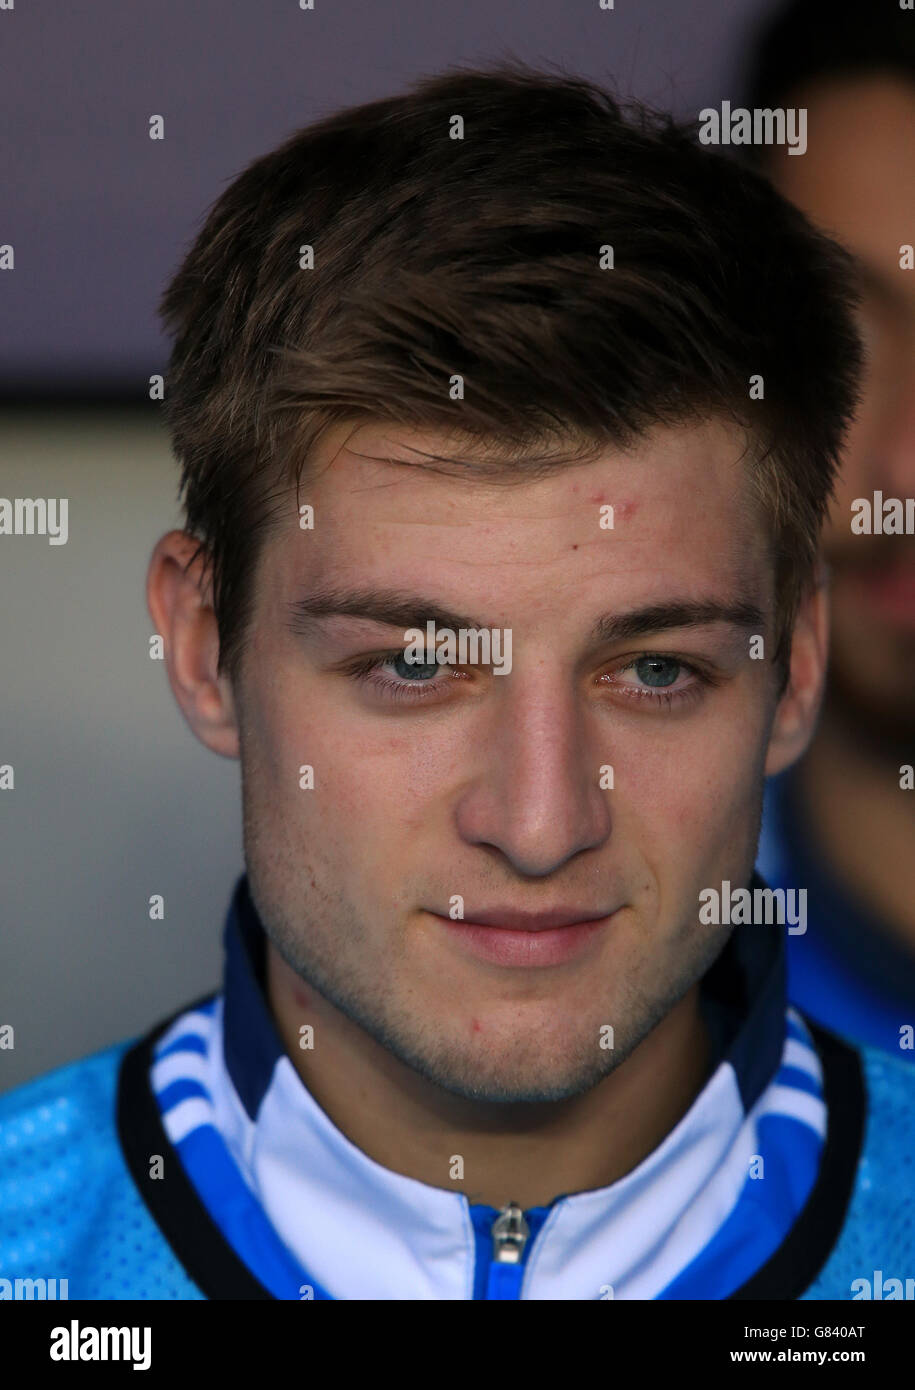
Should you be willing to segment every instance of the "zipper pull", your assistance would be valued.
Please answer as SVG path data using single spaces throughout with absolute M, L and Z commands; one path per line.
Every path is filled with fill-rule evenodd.
M 520 1205 L 511 1202 L 500 1213 L 492 1224 L 493 1261 L 504 1264 L 517 1264 L 521 1263 L 525 1247 L 530 1234 L 530 1229 Z

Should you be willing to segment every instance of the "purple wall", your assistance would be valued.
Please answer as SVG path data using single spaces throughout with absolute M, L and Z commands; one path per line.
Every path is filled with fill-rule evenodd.
M 15 247 L 15 271 L 0 273 L 0 395 L 141 392 L 148 374 L 164 368 L 167 348 L 154 315 L 158 296 L 209 205 L 242 167 L 302 124 L 342 106 L 397 92 L 416 76 L 462 62 L 512 56 L 534 64 L 557 64 L 684 116 L 736 94 L 737 61 L 749 28 L 770 6 L 767 0 L 618 0 L 614 11 L 602 11 L 596 0 L 316 0 L 314 11 L 300 10 L 297 0 L 155 0 L 75 0 L 53 5 L 16 0 L 13 10 L 0 10 L 0 243 Z M 165 117 L 165 140 L 150 141 L 147 123 L 153 113 Z

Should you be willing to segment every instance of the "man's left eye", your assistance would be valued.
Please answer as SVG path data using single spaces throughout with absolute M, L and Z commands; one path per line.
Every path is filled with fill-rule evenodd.
M 648 653 L 630 659 L 615 669 L 604 673 L 599 680 L 604 687 L 615 688 L 619 695 L 632 700 L 640 700 L 645 707 L 654 703 L 669 709 L 674 702 L 697 697 L 709 682 L 700 670 L 683 660 L 666 654 Z
M 671 658 L 660 656 L 650 656 L 637 659 L 630 668 L 644 685 L 655 688 L 664 688 L 674 684 L 683 669 L 683 663 Z

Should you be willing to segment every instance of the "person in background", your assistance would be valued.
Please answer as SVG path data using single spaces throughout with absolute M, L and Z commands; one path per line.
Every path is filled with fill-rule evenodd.
M 743 104 L 752 109 L 807 108 L 807 149 L 799 158 L 783 146 L 750 146 L 752 157 L 783 195 L 856 255 L 862 292 L 860 315 L 868 362 L 859 408 L 848 439 L 824 542 L 832 599 L 830 672 L 820 723 L 806 757 L 768 785 L 758 869 L 769 884 L 808 888 L 808 930 L 788 937 L 789 996 L 811 1016 L 833 1030 L 912 1059 L 912 1027 L 915 1023 L 915 798 L 910 770 L 915 758 L 915 539 L 911 525 L 915 479 L 915 277 L 910 246 L 915 240 L 915 14 L 893 3 L 854 5 L 794 0 L 771 17 L 751 54 Z M 897 533 L 898 519 L 908 500 L 909 528 Z

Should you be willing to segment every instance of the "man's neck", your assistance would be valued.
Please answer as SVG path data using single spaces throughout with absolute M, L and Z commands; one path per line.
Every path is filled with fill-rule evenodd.
M 314 990 L 303 983 L 267 941 L 267 995 L 285 1050 L 312 1096 L 338 1128 L 367 1155 L 384 1167 L 433 1186 L 464 1192 L 470 1201 L 500 1208 L 513 1201 L 525 1208 L 548 1204 L 558 1195 L 605 1187 L 626 1174 L 654 1150 L 687 1111 L 709 1076 L 711 1046 L 699 1004 L 699 985 L 695 986 L 615 1071 L 583 1095 L 559 1103 L 502 1105 L 466 1100 L 447 1093 L 398 1060 Z M 310 1023 L 321 1040 L 320 1050 L 302 1050 L 299 1045 L 301 1024 Z M 462 1158 L 464 1179 L 449 1179 L 454 1156 Z
M 898 763 L 850 737 L 839 717 L 826 713 L 823 718 L 814 741 L 798 771 L 802 818 L 809 823 L 817 850 L 834 871 L 840 883 L 846 884 L 888 927 L 899 942 L 915 953 L 915 857 L 912 853 L 915 828 L 915 794 L 900 789 Z

